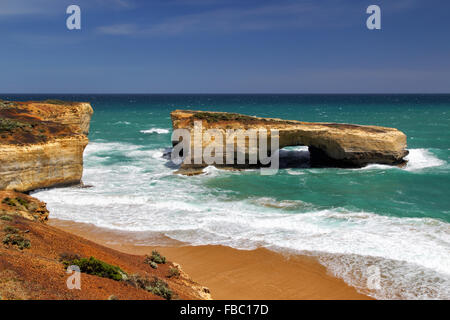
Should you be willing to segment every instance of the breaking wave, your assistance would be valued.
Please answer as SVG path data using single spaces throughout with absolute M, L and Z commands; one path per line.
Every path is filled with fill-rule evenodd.
M 144 130 L 140 130 L 141 133 L 148 134 L 156 133 L 159 134 L 168 134 L 169 132 L 169 130 L 168 129 L 156 128 L 150 128 L 152 129 Z

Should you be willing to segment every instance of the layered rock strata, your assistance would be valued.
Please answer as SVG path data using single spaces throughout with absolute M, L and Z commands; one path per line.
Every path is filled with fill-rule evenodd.
M 270 142 L 271 130 L 278 130 L 279 142 L 277 150 L 289 146 L 306 146 L 310 149 L 310 166 L 350 167 L 362 167 L 372 163 L 392 165 L 400 165 L 405 163 L 404 157 L 408 154 L 405 134 L 394 128 L 375 126 L 333 123 L 315 123 L 248 116 L 234 113 L 181 110 L 175 110 L 171 114 L 173 129 L 187 129 L 190 133 L 191 151 L 195 143 L 194 132 L 202 134 L 201 144 L 203 149 L 214 146 L 218 141 L 210 138 L 206 131 L 213 129 L 219 132 L 226 138 L 228 130 L 263 130 L 267 132 L 268 155 L 274 152 Z M 245 148 L 245 158 L 249 159 L 249 154 L 253 152 L 258 154 L 258 141 L 250 141 L 256 137 L 246 137 Z M 195 164 L 193 158 L 190 165 L 183 164 L 182 169 L 186 172 L 194 172 L 199 168 L 206 166 L 204 161 Z M 228 153 L 224 146 L 223 151 L 224 164 Z M 233 157 L 237 158 L 237 150 L 235 146 Z M 177 145 L 179 141 L 172 141 L 172 145 Z M 222 144 L 227 145 L 224 137 Z M 192 151 L 189 156 L 195 156 Z M 240 167 L 238 164 L 231 167 Z
M 93 112 L 92 107 L 87 103 L 69 103 L 52 100 L 44 102 L 10 102 L 0 101 L 0 190 L 13 190 L 21 192 L 25 192 L 40 188 L 71 185 L 80 183 L 83 170 L 83 153 L 88 141 L 89 122 Z

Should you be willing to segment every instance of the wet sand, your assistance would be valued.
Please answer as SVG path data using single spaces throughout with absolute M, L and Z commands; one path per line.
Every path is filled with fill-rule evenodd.
M 191 246 L 156 233 L 136 233 L 115 231 L 99 228 L 92 225 L 54 219 L 50 219 L 49 224 L 56 227 L 114 249 L 130 254 L 148 254 L 155 248 L 170 260 L 181 264 L 184 271 L 188 273 L 193 280 L 209 288 L 214 299 L 265 299 L 269 300 L 282 299 L 290 300 L 297 299 L 372 299 L 359 293 L 343 281 L 328 274 L 326 269 L 313 257 L 280 253 L 262 248 L 251 250 L 239 250 L 228 247 L 215 245 Z

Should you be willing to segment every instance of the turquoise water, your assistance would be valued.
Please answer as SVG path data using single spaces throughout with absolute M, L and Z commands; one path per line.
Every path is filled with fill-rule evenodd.
M 364 292 L 379 298 L 450 298 L 450 166 L 450 95 L 144 95 L 76 96 L 51 96 L 51 98 L 91 102 L 95 112 L 91 123 L 90 142 L 85 152 L 84 183 L 94 185 L 89 189 L 68 188 L 39 191 L 35 195 L 48 203 L 52 217 L 90 223 L 103 227 L 133 231 L 157 231 L 176 239 L 194 244 L 222 244 L 244 249 L 262 246 L 277 250 L 286 250 L 316 255 L 329 270 Z M 302 168 L 281 170 L 275 176 L 261 176 L 259 171 L 231 172 L 208 168 L 204 175 L 193 177 L 173 175 L 175 169 L 162 155 L 170 146 L 170 111 L 176 109 L 193 109 L 236 112 L 251 115 L 308 121 L 351 123 L 396 127 L 408 136 L 409 161 L 406 168 L 372 165 L 362 169 L 332 169 Z M 378 266 L 381 276 L 381 289 L 367 289 L 368 269 L 370 265 Z M 11 99 L 42 99 L 50 97 L 2 96 Z M 304 148 L 296 147 L 291 149 L 306 153 Z

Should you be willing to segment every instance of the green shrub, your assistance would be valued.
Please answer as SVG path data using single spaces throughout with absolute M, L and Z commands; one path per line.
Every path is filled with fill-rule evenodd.
M 15 103 L 11 101 L 7 101 L 3 100 L 0 99 L 0 109 L 6 109 L 11 108 L 15 106 Z
M 25 199 L 17 197 L 15 200 L 21 205 L 27 208 L 28 210 L 29 202 L 29 201 Z
M 205 120 L 210 122 L 227 121 L 255 121 L 260 120 L 253 117 L 239 114 L 235 113 L 225 113 L 217 112 L 219 113 L 211 112 L 197 112 L 193 114 L 193 118 L 201 120 Z
M 13 201 L 14 200 L 8 197 L 7 197 L 3 199 L 2 202 L 2 203 L 6 204 L 10 206 L 16 206 L 16 203 Z
M 169 288 L 167 283 L 162 280 L 158 278 L 154 277 L 152 281 L 151 282 L 151 290 L 148 290 L 151 292 L 156 295 L 160 296 L 166 299 L 167 300 L 171 300 L 173 293 Z
M 6 204 L 10 206 L 15 206 L 13 207 L 21 206 L 26 207 L 24 208 L 29 209 L 29 204 L 31 203 L 25 199 L 17 197 L 12 199 L 12 198 L 7 197 L 2 200 L 2 203 Z
M 3 244 L 10 245 L 16 245 L 20 250 L 27 249 L 31 247 L 31 242 L 23 237 L 19 235 L 14 233 L 15 234 L 8 234 L 4 237 L 3 242 Z
M 166 282 L 154 276 L 151 280 L 146 277 L 143 277 L 138 274 L 133 274 L 126 282 L 137 288 L 140 288 L 159 296 L 163 297 L 167 300 L 172 300 L 173 293 Z
M 158 251 L 154 250 L 152 251 L 152 255 L 150 256 L 147 255 L 144 261 L 146 263 L 151 265 L 151 262 L 153 262 L 157 264 L 165 264 L 166 262 L 166 258 L 159 253 Z
M 19 233 L 19 230 L 17 228 L 10 226 L 6 226 L 3 230 L 4 232 L 9 233 L 15 234 Z
M 180 276 L 180 272 L 178 268 L 172 267 L 170 268 L 169 269 L 167 277 L 169 278 L 176 277 L 176 278 Z
M 68 103 L 66 102 L 61 100 L 55 99 L 49 99 L 42 102 L 48 104 L 63 105 Z
M 2 215 L 1 217 L 0 215 L 0 220 L 8 221 L 12 221 L 12 217 L 8 215 Z
M 3 118 L 1 119 L 0 120 L 0 132 L 11 132 L 17 129 L 21 129 L 30 128 L 31 126 L 30 124 L 21 122 L 19 121 Z
M 126 274 L 125 272 L 121 270 L 118 266 L 114 266 L 106 263 L 93 257 L 88 258 L 90 259 L 84 258 L 63 261 L 63 264 L 67 267 L 71 265 L 77 265 L 80 269 L 81 272 L 101 277 L 112 279 L 118 281 L 122 280 Z
M 151 261 L 150 264 L 150 265 L 153 269 L 157 269 L 158 267 L 158 266 L 155 262 Z

